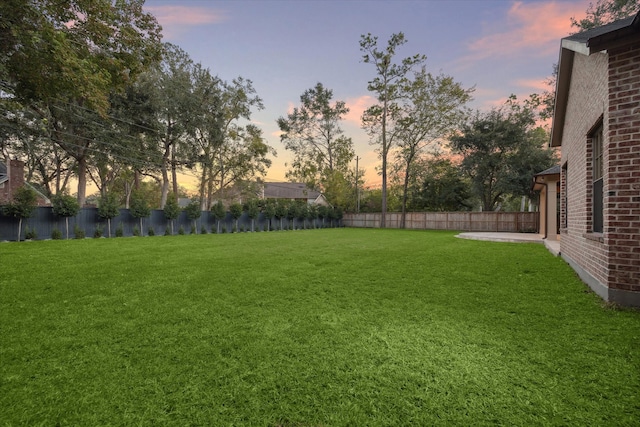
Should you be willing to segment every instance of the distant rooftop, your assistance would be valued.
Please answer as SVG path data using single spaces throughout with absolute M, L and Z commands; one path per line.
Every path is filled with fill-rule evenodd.
M 310 189 L 303 183 L 279 182 L 264 182 L 264 198 L 287 199 L 315 199 L 319 197 L 321 193 L 316 190 Z

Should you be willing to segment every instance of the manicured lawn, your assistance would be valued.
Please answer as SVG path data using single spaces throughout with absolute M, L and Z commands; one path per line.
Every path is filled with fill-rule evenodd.
M 336 229 L 307 231 L 10 243 L 0 244 L 0 426 L 176 425 L 340 426 L 457 425 L 637 425 L 640 421 L 640 312 L 607 307 L 584 286 L 562 260 L 554 257 L 541 245 L 468 241 L 454 238 L 454 233 L 387 230 Z

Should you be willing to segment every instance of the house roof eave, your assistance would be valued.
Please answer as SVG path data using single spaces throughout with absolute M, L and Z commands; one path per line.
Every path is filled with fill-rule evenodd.
M 562 145 L 562 134 L 564 126 L 571 78 L 575 53 L 576 52 L 563 46 L 560 51 L 560 56 L 558 66 L 558 72 L 556 85 L 555 102 L 551 134 L 550 147 L 558 147 Z
M 565 118 L 574 58 L 576 53 L 582 54 L 587 56 L 610 49 L 625 46 L 631 43 L 640 42 L 640 11 L 635 16 L 623 19 L 610 24 L 570 36 L 562 39 L 561 44 L 555 99 L 555 105 L 552 126 L 550 147 L 558 147 L 562 145 L 562 134 L 565 122 Z
M 612 31 L 602 33 L 588 39 L 586 45 L 589 49 L 590 53 L 598 52 L 614 48 L 622 47 L 632 43 L 640 41 L 640 11 L 633 19 L 629 18 L 622 20 L 626 24 Z
M 561 48 L 569 50 L 573 52 L 580 53 L 587 56 L 592 53 L 589 48 L 587 43 L 575 40 L 568 38 L 566 38 L 561 40 Z

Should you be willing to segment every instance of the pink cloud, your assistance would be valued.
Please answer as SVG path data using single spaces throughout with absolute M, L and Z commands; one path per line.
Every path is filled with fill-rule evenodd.
M 514 81 L 516 85 L 525 89 L 532 89 L 536 93 L 538 93 L 549 90 L 551 89 L 544 80 L 536 79 L 522 79 Z
M 175 6 L 169 5 L 164 6 L 149 6 L 144 8 L 155 16 L 161 25 L 204 25 L 214 23 L 225 22 L 228 18 L 223 12 L 202 7 Z
M 530 3 L 514 2 L 507 13 L 507 27 L 504 31 L 488 34 L 470 43 L 468 47 L 471 52 L 467 60 L 475 60 L 501 56 L 509 56 L 521 53 L 532 54 L 548 54 L 558 50 L 558 41 L 572 32 L 570 17 L 582 18 L 588 5 L 585 0 L 571 2 L 563 2 L 551 1 Z
M 362 113 L 363 114 L 365 110 L 376 103 L 376 99 L 369 95 L 365 95 L 360 97 L 347 99 L 345 102 L 350 111 L 344 118 L 345 121 L 359 125 L 361 124 Z
M 145 6 L 145 11 L 154 15 L 163 28 L 163 35 L 169 39 L 177 37 L 190 27 L 195 26 L 221 23 L 225 21 L 229 18 L 224 12 L 204 7 L 175 6 L 170 5 L 162 6 Z

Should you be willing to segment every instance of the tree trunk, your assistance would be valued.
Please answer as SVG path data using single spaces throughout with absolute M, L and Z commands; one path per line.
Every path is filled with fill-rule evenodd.
M 166 164 L 166 162 L 163 162 L 161 169 L 163 182 L 162 181 L 162 185 L 161 200 L 160 207 L 161 211 L 165 207 L 167 199 L 169 188 L 169 179 L 168 172 Z
M 199 193 L 200 201 L 200 207 L 202 211 L 207 210 L 209 209 L 207 205 L 208 205 L 205 194 L 206 188 L 206 177 L 208 173 L 206 164 L 203 164 L 203 169 L 201 178 L 200 183 Z
M 383 106 L 382 121 L 382 181 L 381 204 L 381 219 L 380 228 L 386 228 L 387 195 L 387 157 L 388 153 L 387 146 L 386 122 L 388 111 L 388 102 L 385 95 Z
M 407 197 L 409 178 L 409 165 L 407 165 L 407 170 L 406 168 L 403 186 L 403 194 L 401 210 L 401 221 L 400 228 L 402 229 L 406 228 L 406 211 Z
M 176 155 L 175 150 L 176 152 L 175 144 L 172 144 L 171 149 L 171 168 L 172 176 L 173 192 L 176 199 L 177 201 L 178 197 L 178 187 L 177 174 L 176 159 Z
M 83 207 L 86 201 L 86 187 L 87 183 L 86 172 L 86 157 L 83 155 L 78 158 L 78 176 L 77 199 L 80 207 Z

